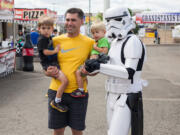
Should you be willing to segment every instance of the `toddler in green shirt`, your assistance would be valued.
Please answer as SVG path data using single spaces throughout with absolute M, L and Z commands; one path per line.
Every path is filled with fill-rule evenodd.
M 96 42 L 94 45 L 92 50 L 91 53 L 90 59 L 96 59 L 98 58 L 98 54 L 102 53 L 107 54 L 110 47 L 110 43 L 109 45 L 107 38 L 105 38 L 106 30 L 105 24 L 102 22 L 97 22 L 93 24 L 92 23 L 91 30 L 91 31 L 93 38 Z M 83 70 L 82 65 L 76 72 L 76 78 L 78 86 L 78 89 L 76 90 L 72 93 L 71 92 L 71 96 L 76 97 L 84 97 L 85 95 L 84 89 L 83 86 L 83 79 L 84 81 L 83 77 L 85 76 L 87 76 L 80 71 Z

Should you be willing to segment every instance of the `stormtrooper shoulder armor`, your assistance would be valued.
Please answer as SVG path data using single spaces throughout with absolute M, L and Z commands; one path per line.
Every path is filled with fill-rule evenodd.
M 136 35 L 132 35 L 127 42 L 124 48 L 124 55 L 125 59 L 137 59 L 141 58 L 142 54 L 142 47 L 143 47 L 141 42 Z

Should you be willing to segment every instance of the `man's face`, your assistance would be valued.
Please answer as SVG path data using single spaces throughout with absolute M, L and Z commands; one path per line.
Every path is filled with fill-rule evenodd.
M 66 17 L 65 25 L 67 32 L 67 33 L 73 35 L 71 34 L 75 35 L 73 34 L 79 34 L 81 25 L 83 24 L 83 19 L 81 19 L 79 18 L 77 13 L 72 13 L 74 14 L 68 13 L 67 12 Z

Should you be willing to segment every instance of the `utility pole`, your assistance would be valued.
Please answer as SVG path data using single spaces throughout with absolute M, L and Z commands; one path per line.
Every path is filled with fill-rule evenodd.
M 91 32 L 91 30 L 90 32 L 91 22 L 91 0 L 89 0 L 89 37 Z
M 110 0 L 104 0 L 104 13 L 109 7 L 110 9 Z
M 13 42 L 13 47 L 12 45 L 13 49 L 15 47 L 16 37 L 15 39 L 16 35 L 16 30 L 15 25 L 16 27 L 15 22 L 15 8 L 13 4 L 12 14 L 13 12 L 13 19 L 12 17 L 13 25 L 13 40 L 12 38 Z
M 52 6 L 53 16 L 51 16 L 55 19 L 57 19 L 57 16 L 54 15 L 56 11 L 55 5 L 56 5 L 55 1 L 53 4 L 52 2 Z M 57 30 L 57 24 L 55 20 L 54 24 L 55 22 L 55 27 Z
M 55 4 L 57 3 L 52 3 L 52 11 L 55 11 Z

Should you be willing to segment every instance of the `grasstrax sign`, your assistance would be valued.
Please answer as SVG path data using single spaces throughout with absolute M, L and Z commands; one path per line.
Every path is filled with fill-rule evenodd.
M 144 12 L 146 13 L 136 14 L 136 22 L 141 23 L 180 23 L 180 12 Z

